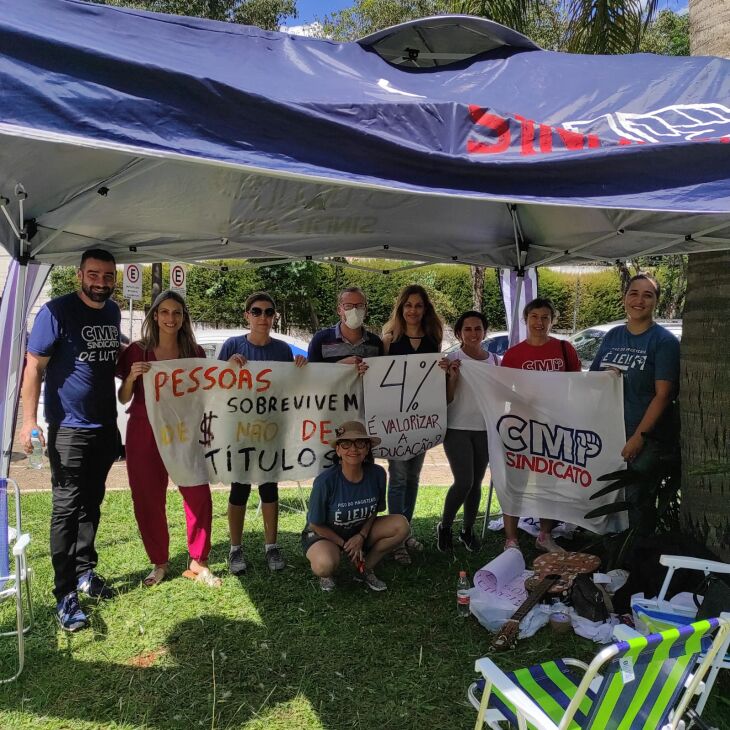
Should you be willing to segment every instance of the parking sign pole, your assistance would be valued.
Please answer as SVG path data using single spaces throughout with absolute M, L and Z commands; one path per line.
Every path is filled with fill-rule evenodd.
M 130 344 L 133 340 L 133 301 L 131 298 L 129 301 L 129 336 Z

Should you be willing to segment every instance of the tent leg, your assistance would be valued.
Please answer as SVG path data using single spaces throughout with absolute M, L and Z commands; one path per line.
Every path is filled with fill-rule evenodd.
M 493 494 L 494 484 L 492 479 L 490 477 L 490 482 L 487 503 L 484 515 L 481 536 L 483 541 L 485 536 L 488 520 L 491 514 L 491 506 Z

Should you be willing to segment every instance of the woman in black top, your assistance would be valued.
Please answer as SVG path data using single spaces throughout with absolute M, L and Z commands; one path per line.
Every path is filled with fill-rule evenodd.
M 390 318 L 383 328 L 383 340 L 385 355 L 408 355 L 440 352 L 443 332 L 443 326 L 425 289 L 419 285 L 410 285 L 401 290 Z M 389 466 L 388 506 L 389 514 L 403 514 L 410 523 L 412 519 L 418 491 L 420 473 L 425 459 L 425 452 L 405 461 L 388 460 Z M 423 545 L 411 535 L 393 554 L 395 559 L 402 564 L 411 564 L 411 559 L 407 548 L 416 551 L 423 551 Z

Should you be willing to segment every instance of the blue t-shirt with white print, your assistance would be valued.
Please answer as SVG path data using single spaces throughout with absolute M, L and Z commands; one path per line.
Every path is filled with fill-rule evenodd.
M 330 467 L 316 477 L 311 494 L 307 516 L 308 525 L 313 524 L 327 526 L 343 539 L 348 540 L 358 532 L 362 526 L 372 515 L 385 510 L 386 476 L 384 468 L 372 463 L 363 465 L 363 479 L 357 483 L 350 482 L 344 475 L 340 464 Z
M 675 393 L 679 378 L 679 341 L 673 334 L 655 322 L 649 329 L 638 335 L 631 334 L 625 325 L 618 326 L 606 333 L 592 364 L 590 370 L 595 371 L 612 367 L 624 372 L 624 418 L 627 439 L 634 434 L 656 392 L 655 387 L 655 380 L 670 381 L 675 384 Z M 666 435 L 666 430 L 669 426 L 669 408 L 655 427 L 653 434 L 660 438 Z
M 50 357 L 45 373 L 44 398 L 46 419 L 49 425 L 77 428 L 97 428 L 116 423 L 115 367 L 120 343 L 120 309 L 115 302 L 108 299 L 100 309 L 86 305 L 76 292 L 52 300 L 42 307 L 36 317 L 27 347 L 29 352 L 42 357 Z
M 237 354 L 243 355 L 247 360 L 256 361 L 292 362 L 294 359 L 290 345 L 282 340 L 271 338 L 269 343 L 261 346 L 251 343 L 246 335 L 232 337 L 225 341 L 218 355 L 218 360 L 228 361 L 232 355 Z

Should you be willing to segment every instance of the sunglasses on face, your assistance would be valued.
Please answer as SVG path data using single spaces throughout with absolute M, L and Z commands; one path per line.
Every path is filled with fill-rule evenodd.
M 354 446 L 359 450 L 367 448 L 370 444 L 369 439 L 359 439 L 353 440 L 345 439 L 337 442 L 337 445 L 346 450 L 350 449 Z
M 274 307 L 268 307 L 264 309 L 258 307 L 251 307 L 249 310 L 249 314 L 254 317 L 259 317 L 263 316 L 269 318 L 273 317 L 277 313 Z

